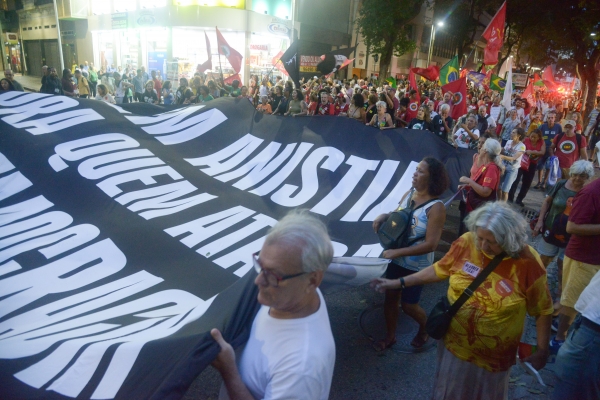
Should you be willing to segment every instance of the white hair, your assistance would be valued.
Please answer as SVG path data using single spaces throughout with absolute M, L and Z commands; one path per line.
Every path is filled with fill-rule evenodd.
M 440 113 L 447 110 L 449 111 L 450 109 L 450 105 L 446 104 L 442 104 L 440 107 Z
M 589 178 L 594 176 L 594 169 L 593 165 L 590 161 L 584 160 L 576 160 L 572 165 L 569 170 L 570 175 L 575 175 L 586 174 Z
M 381 107 L 379 106 L 386 108 L 387 111 L 387 103 L 383 101 L 378 101 L 375 103 L 376 107 Z
M 484 141 L 483 148 L 490 158 L 492 162 L 494 162 L 500 169 L 503 174 L 505 167 L 502 161 L 499 156 L 501 152 L 502 148 L 500 143 L 496 140 L 491 138 Z
M 505 252 L 513 258 L 517 258 L 522 249 L 527 245 L 528 241 L 527 229 L 528 225 L 524 217 L 504 202 L 488 202 L 483 206 L 471 212 L 465 220 L 465 224 L 469 230 L 474 234 L 478 228 L 485 229 L 491 231 L 498 244 Z
M 274 226 L 270 230 L 265 240 L 265 244 L 283 244 L 301 251 L 301 256 L 302 268 L 304 272 L 325 271 L 331 262 L 333 257 L 333 247 L 325 224 L 307 210 L 292 210 Z

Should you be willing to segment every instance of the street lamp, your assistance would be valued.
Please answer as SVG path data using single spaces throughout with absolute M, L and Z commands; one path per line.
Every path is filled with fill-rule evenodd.
M 433 48 L 435 39 L 435 25 L 436 24 L 432 23 L 431 28 L 431 32 L 429 50 L 428 55 L 427 66 L 428 68 L 431 61 L 431 60 L 433 52 Z M 439 21 L 437 24 L 438 27 L 443 27 L 444 24 L 443 21 Z

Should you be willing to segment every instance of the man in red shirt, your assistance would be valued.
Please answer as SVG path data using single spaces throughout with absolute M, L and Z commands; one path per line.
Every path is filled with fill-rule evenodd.
M 561 169 L 563 179 L 569 179 L 569 169 L 574 162 L 580 159 L 587 160 L 587 145 L 586 138 L 580 134 L 576 134 L 574 130 L 576 123 L 572 120 L 565 120 L 563 126 L 565 133 L 557 135 L 552 142 L 552 150 L 558 158 L 559 166 Z
M 158 103 L 159 105 L 161 101 L 162 85 L 161 81 L 158 79 L 157 74 L 155 70 L 154 69 L 151 73 L 152 80 L 154 84 L 154 90 L 156 91 L 158 99 Z
M 346 103 L 345 97 L 343 93 L 339 93 L 336 97 L 335 102 L 333 109 L 334 109 L 334 115 L 338 115 L 341 113 L 347 113 L 349 107 Z
M 557 333 L 552 346 L 559 347 L 565 339 L 569 327 L 572 323 L 577 313 L 574 307 L 581 293 L 600 269 L 600 179 L 596 179 L 587 185 L 575 196 L 566 229 L 571 236 L 565 251 L 563 266 L 563 289 L 561 299 L 561 306 Z
M 406 113 L 406 120 L 409 121 L 417 117 L 418 110 L 419 106 L 417 95 L 417 91 L 413 89 L 409 93 L 409 100 L 410 100 Z

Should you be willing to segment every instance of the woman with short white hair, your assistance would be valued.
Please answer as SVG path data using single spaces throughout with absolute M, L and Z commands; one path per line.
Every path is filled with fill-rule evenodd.
M 436 282 L 450 278 L 447 299 L 450 304 L 454 303 L 479 274 L 497 257 L 498 264 L 456 313 L 438 348 L 437 369 L 432 399 L 471 399 L 506 400 L 511 366 L 515 364 L 517 351 L 522 333 L 526 314 L 536 317 L 537 343 L 537 352 L 521 361 L 530 362 L 537 371 L 545 366 L 548 355 L 552 306 L 552 301 L 547 285 L 547 275 L 536 251 L 527 244 L 527 224 L 523 216 L 504 203 L 495 202 L 487 204 L 471 213 L 465 222 L 469 231 L 457 239 L 442 259 L 417 273 L 396 280 L 378 279 L 372 281 L 371 286 L 380 291 Z
M 377 114 L 375 114 L 371 120 L 367 125 L 377 127 L 381 130 L 388 129 L 393 129 L 394 127 L 390 114 L 387 113 L 387 103 L 383 101 L 377 101 L 375 104 L 377 110 Z

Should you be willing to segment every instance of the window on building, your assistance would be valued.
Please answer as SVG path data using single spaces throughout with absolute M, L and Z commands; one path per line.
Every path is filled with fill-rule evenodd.
M 165 7 L 167 4 L 167 0 L 140 0 L 140 8 L 143 9 L 156 8 Z

